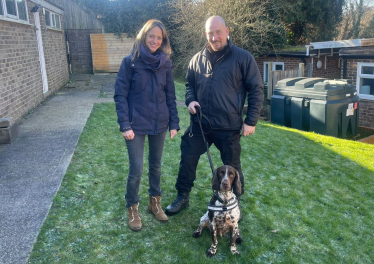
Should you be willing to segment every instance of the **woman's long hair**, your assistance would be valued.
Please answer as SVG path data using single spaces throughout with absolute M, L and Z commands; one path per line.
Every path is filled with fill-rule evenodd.
M 147 47 L 145 42 L 146 36 L 146 35 L 152 28 L 156 26 L 160 28 L 162 32 L 162 43 L 158 50 L 165 53 L 168 59 L 170 58 L 171 50 L 169 39 L 167 35 L 167 32 L 165 27 L 161 21 L 154 19 L 150 19 L 152 20 L 147 21 L 138 34 L 134 43 L 133 47 L 131 51 L 132 61 L 140 56 L 140 45 L 142 44 L 146 47 Z

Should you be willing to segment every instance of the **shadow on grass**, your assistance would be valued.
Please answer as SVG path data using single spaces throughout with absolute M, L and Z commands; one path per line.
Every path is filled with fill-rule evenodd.
M 209 260 L 204 254 L 211 244 L 211 238 L 208 230 L 204 230 L 201 238 L 195 239 L 192 234 L 206 210 L 211 194 L 211 171 L 206 155 L 202 155 L 197 171 L 197 179 L 191 194 L 190 206 L 179 214 L 171 217 L 168 223 L 160 223 L 147 213 L 148 193 L 147 160 L 139 193 L 143 228 L 142 232 L 132 232 L 128 227 L 124 197 L 128 167 L 127 151 L 116 122 L 115 106 L 111 103 L 95 105 L 78 143 L 75 153 L 30 257 L 29 263 L 275 263 L 369 263 L 374 258 L 373 235 L 373 213 L 370 209 L 374 208 L 372 176 L 374 172 L 374 149 L 364 144 L 288 129 L 259 121 L 254 136 L 242 138 L 242 166 L 246 181 L 246 191 L 242 198 L 243 219 L 239 225 L 244 243 L 238 246 L 241 257 L 231 256 L 228 237 L 219 238 L 217 256 Z M 186 108 L 180 106 L 181 130 L 175 139 L 167 138 L 163 157 L 162 204 L 164 208 L 175 199 L 176 192 L 174 188 L 180 160 L 180 137 L 189 124 Z M 219 152 L 212 146 L 211 153 L 215 167 L 221 165 Z

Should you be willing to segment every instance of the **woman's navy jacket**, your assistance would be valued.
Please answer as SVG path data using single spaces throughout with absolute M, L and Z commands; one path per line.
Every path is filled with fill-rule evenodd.
M 165 131 L 169 126 L 169 130 L 175 129 L 179 130 L 179 121 L 176 103 L 175 88 L 171 70 L 172 65 L 170 60 L 166 60 L 165 64 L 157 70 L 153 70 L 149 65 L 144 63 L 140 58 L 131 61 L 131 54 L 123 59 L 116 79 L 114 99 L 116 104 L 116 110 L 121 133 L 132 129 L 135 134 L 148 135 L 155 135 Z

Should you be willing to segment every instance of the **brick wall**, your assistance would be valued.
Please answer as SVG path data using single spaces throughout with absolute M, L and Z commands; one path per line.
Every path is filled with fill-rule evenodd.
M 338 55 L 331 56 L 326 56 L 326 70 L 325 67 L 325 56 L 322 56 L 318 59 L 317 57 L 313 58 L 313 72 L 313 77 L 317 77 L 333 79 L 337 79 L 341 78 L 340 75 L 341 69 L 339 66 L 340 61 Z M 304 59 L 295 57 L 268 57 L 256 57 L 256 61 L 260 70 L 262 78 L 264 73 L 264 62 L 284 62 L 284 70 L 294 69 L 299 67 L 299 63 L 304 63 L 304 76 L 307 77 L 308 75 L 308 71 L 309 65 L 312 61 L 310 57 Z M 316 62 L 321 59 L 322 66 L 319 70 L 316 66 Z
M 31 109 L 38 105 L 43 99 L 43 92 L 41 75 L 39 65 L 39 61 L 37 44 L 35 31 L 31 25 L 27 25 L 0 20 L 0 109 L 0 118 L 13 117 L 14 122 L 18 121 Z M 33 17 L 29 12 L 30 24 L 34 25 Z
M 69 80 L 69 76 L 67 60 L 66 45 L 64 32 L 63 28 L 63 24 L 61 22 L 61 30 L 47 29 L 45 21 L 45 16 L 39 11 L 40 22 L 42 30 L 42 34 L 43 46 L 45 58 L 46 68 L 48 83 L 48 89 L 53 92 L 59 89 L 66 84 Z
M 374 128 L 374 100 L 372 100 L 360 99 L 359 110 L 359 125 L 365 127 Z M 347 59 L 347 74 L 346 79 L 351 80 L 352 84 L 356 86 L 357 76 L 357 64 L 358 62 L 369 63 L 374 63 L 374 59 Z M 341 76 L 343 76 L 343 69 L 341 69 Z
M 339 79 L 341 78 L 340 73 L 341 75 L 341 60 L 339 60 L 338 54 L 331 56 L 327 56 L 323 55 L 319 57 L 321 58 L 313 57 L 313 78 L 314 77 L 318 77 L 330 79 Z M 321 61 L 322 63 L 322 67 L 318 69 L 316 66 L 317 61 Z M 307 58 L 306 60 L 308 64 L 312 63 L 312 59 L 311 58 Z M 326 63 L 326 70 L 325 67 L 325 61 Z
M 92 54 L 91 49 L 90 34 L 97 34 L 103 31 L 100 29 L 79 29 L 75 30 L 67 30 L 68 39 L 69 43 L 70 57 L 71 69 L 73 73 L 93 73 Z
M 303 63 L 304 62 L 300 59 L 302 58 L 290 57 L 269 57 L 263 56 L 265 57 L 256 57 L 255 59 L 261 73 L 262 78 L 263 78 L 264 70 L 264 62 L 283 62 L 284 64 L 284 69 L 287 70 L 294 69 L 299 67 L 299 63 Z
M 39 105 L 45 98 L 46 94 L 43 94 L 43 89 L 38 52 L 36 35 L 34 29 L 34 18 L 33 14 L 29 12 L 29 21 L 30 25 L 11 22 L 0 20 L 0 118 L 4 118 L 13 117 L 13 122 L 17 122 L 32 109 Z M 55 91 L 67 83 L 69 79 L 64 42 L 64 38 L 63 31 L 59 32 L 53 32 L 49 30 L 43 32 L 43 39 L 48 81 L 50 91 Z M 44 16 L 40 14 L 41 29 L 45 30 Z M 34 4 L 28 1 L 28 10 L 30 10 Z
M 374 63 L 374 60 L 372 59 L 347 59 L 347 74 L 346 79 L 350 80 L 352 83 L 352 84 L 356 85 L 357 75 L 357 64 L 358 62 L 363 63 Z M 341 76 L 343 76 L 343 66 L 341 69 Z
M 360 99 L 359 108 L 359 125 L 362 126 L 370 128 L 374 128 L 374 101 L 370 100 Z

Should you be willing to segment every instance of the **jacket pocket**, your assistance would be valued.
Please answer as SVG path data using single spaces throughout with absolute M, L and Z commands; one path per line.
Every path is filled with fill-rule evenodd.
M 158 115 L 158 121 L 159 129 L 162 126 L 168 125 L 169 123 L 169 110 L 167 106 L 165 101 L 161 104 L 159 104 Z

